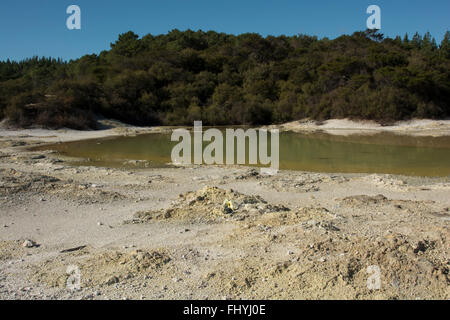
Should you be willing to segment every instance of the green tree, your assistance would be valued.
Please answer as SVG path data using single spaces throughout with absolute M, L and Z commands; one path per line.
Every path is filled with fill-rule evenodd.
M 442 41 L 439 47 L 440 52 L 441 56 L 447 59 L 449 59 L 450 57 L 450 32 L 448 31 L 447 30 Z

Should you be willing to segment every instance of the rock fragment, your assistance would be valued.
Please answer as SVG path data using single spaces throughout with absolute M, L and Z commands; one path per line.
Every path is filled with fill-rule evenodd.
M 28 240 L 26 240 L 22 243 L 22 247 L 29 248 L 37 247 L 38 246 L 36 242 L 32 240 L 26 239 Z

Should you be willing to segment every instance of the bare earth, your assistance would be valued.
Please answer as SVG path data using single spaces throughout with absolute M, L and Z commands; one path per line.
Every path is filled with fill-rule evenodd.
M 145 129 L 123 127 L 93 132 L 34 130 L 0 130 L 0 299 L 384 299 L 450 299 L 449 269 L 450 178 L 429 178 L 358 174 L 330 174 L 282 171 L 274 176 L 262 176 L 257 169 L 219 166 L 152 169 L 133 168 L 115 169 L 75 166 L 57 152 L 27 152 L 26 147 L 46 142 L 77 140 L 102 136 L 157 132 L 165 128 Z M 447 135 L 450 131 L 448 122 L 417 122 L 413 125 L 387 129 L 415 134 Z M 67 287 L 68 266 L 76 266 L 81 271 L 81 288 L 75 291 Z M 347 134 L 349 130 L 337 127 L 337 122 L 330 122 L 325 128 Z M 377 267 L 380 271 L 380 287 L 374 289 L 372 280 Z M 303 124 L 286 124 L 299 130 Z M 25 240 L 32 240 L 27 248 L 22 245 Z M 352 124 L 351 132 L 359 132 Z M 318 125 L 308 124 L 310 129 Z

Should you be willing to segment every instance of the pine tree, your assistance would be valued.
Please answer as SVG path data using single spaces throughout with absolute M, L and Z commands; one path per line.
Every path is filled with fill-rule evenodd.
M 430 33 L 431 32 L 427 32 L 423 37 L 421 44 L 421 48 L 425 51 L 431 51 L 433 50 L 432 41 L 432 37 Z
M 403 43 L 406 44 L 410 43 L 409 42 L 409 38 L 407 33 L 405 33 L 405 35 L 403 39 Z
M 436 39 L 433 37 L 431 43 L 433 51 L 434 50 L 436 50 L 438 48 Z
M 421 48 L 422 44 L 422 38 L 418 32 L 416 32 L 413 37 L 411 43 L 412 41 L 413 46 L 417 48 Z
M 442 56 L 446 58 L 450 58 L 450 32 L 448 31 L 447 31 L 441 43 L 439 48 L 441 56 Z

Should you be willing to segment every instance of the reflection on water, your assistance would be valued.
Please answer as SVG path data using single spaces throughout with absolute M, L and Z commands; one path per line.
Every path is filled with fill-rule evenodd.
M 417 137 L 401 136 L 393 134 L 380 134 L 369 136 L 336 136 L 321 134 L 280 133 L 280 169 L 285 169 L 324 172 L 385 173 L 425 176 L 445 176 L 450 175 L 450 137 Z M 152 167 L 160 167 L 165 166 L 171 161 L 170 157 L 171 151 L 176 142 L 170 142 L 170 134 L 149 134 L 132 137 L 121 137 L 73 142 L 52 145 L 43 148 L 56 150 L 68 156 L 86 158 L 82 164 L 114 167 L 123 166 L 126 160 L 149 160 Z

